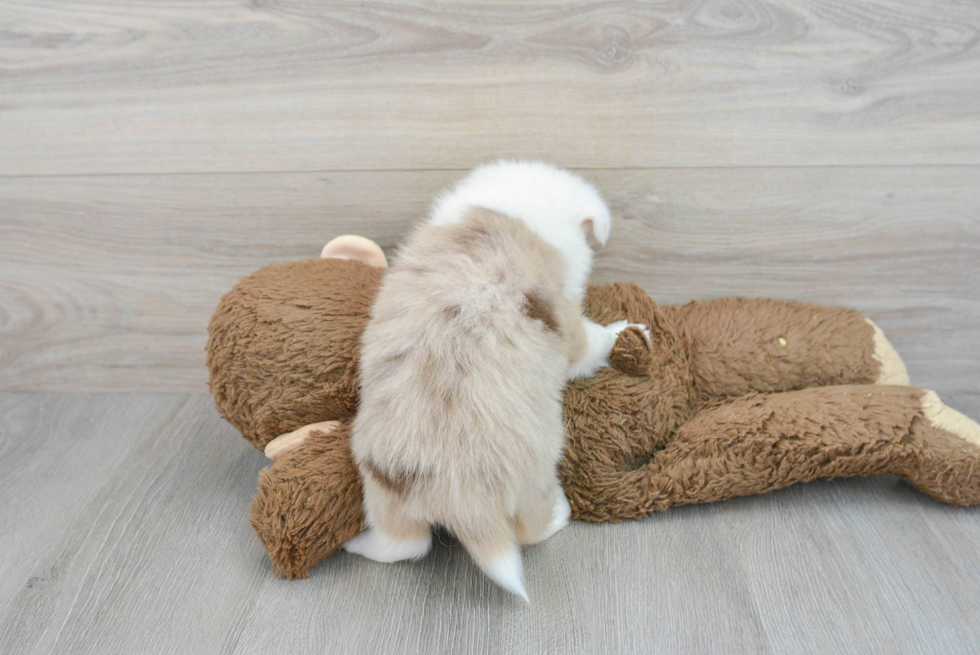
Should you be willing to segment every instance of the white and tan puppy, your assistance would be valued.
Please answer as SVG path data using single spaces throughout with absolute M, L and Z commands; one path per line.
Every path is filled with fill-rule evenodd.
M 430 219 L 412 233 L 384 278 L 361 343 L 361 402 L 352 429 L 352 449 L 363 479 L 368 529 L 345 545 L 346 550 L 383 562 L 421 558 L 430 548 L 430 526 L 438 523 L 454 533 L 483 572 L 505 589 L 526 599 L 519 546 L 543 541 L 567 524 L 570 511 L 555 470 L 564 444 L 561 396 L 566 379 L 591 374 L 604 364 L 625 322 L 604 328 L 582 317 L 581 300 L 593 262 L 588 233 L 604 244 L 609 235 L 611 219 L 605 204 L 593 186 L 571 173 L 538 163 L 501 162 L 478 168 L 435 202 Z

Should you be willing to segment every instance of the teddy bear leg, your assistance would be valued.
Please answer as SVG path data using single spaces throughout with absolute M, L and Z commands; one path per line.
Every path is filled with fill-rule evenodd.
M 605 472 L 592 471 L 585 491 L 591 491 L 591 497 L 574 487 L 569 494 L 576 517 L 591 520 L 638 518 L 671 506 L 718 501 L 741 496 L 757 494 L 816 479 L 878 474 L 898 474 L 918 485 L 913 475 L 921 475 L 922 437 L 917 437 L 917 421 L 924 430 L 922 398 L 926 392 L 914 387 L 867 385 L 832 386 L 771 394 L 754 394 L 706 407 L 678 429 L 666 447 L 653 453 L 645 465 Z M 599 482 L 604 493 L 600 498 L 594 492 Z M 948 460 L 940 456 L 936 461 L 937 469 Z M 980 461 L 972 464 L 980 477 Z M 566 479 L 566 486 L 575 484 L 574 479 Z
M 854 309 L 827 307 L 789 301 L 739 298 L 725 298 L 701 304 L 693 303 L 680 307 L 662 307 L 663 312 L 674 319 L 689 339 L 693 370 L 698 380 L 698 387 L 707 398 L 733 397 L 753 392 L 768 393 L 834 385 L 859 384 L 908 385 L 909 379 L 902 360 L 877 326 Z
M 567 525 L 572 510 L 556 477 L 545 488 L 522 492 L 513 523 L 518 542 L 522 545 L 531 545 L 545 541 Z
M 361 555 L 378 562 L 391 563 L 399 561 L 420 559 L 428 553 L 431 547 L 431 538 L 430 527 L 427 523 L 411 519 L 404 507 L 404 501 L 398 494 L 387 491 L 370 476 L 365 476 L 363 480 L 365 499 L 367 529 L 342 546 L 348 552 Z
M 349 425 L 342 423 L 330 430 L 312 430 L 298 447 L 277 457 L 274 463 L 261 472 L 257 491 L 250 508 L 250 520 L 257 536 L 268 553 L 276 574 L 287 579 L 305 578 L 311 568 L 336 551 L 344 543 L 361 532 L 363 526 L 362 485 L 349 446 Z
M 918 489 L 937 500 L 955 505 L 967 506 L 980 504 L 980 424 L 944 404 L 935 392 L 927 391 L 920 398 L 923 419 L 914 422 L 909 437 L 917 444 L 917 457 L 904 467 L 903 476 Z

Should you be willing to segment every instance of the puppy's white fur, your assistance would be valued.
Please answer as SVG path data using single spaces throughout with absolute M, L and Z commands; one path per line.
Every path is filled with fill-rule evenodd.
M 583 226 L 590 229 L 599 243 L 605 245 L 611 233 L 611 217 L 608 209 L 597 190 L 587 181 L 573 173 L 538 162 L 499 161 L 476 169 L 453 188 L 442 193 L 434 202 L 429 223 L 435 225 L 446 225 L 459 222 L 470 207 L 484 207 L 521 220 L 538 236 L 561 252 L 565 260 L 565 296 L 570 299 L 583 296 L 592 267 L 593 253 L 583 233 Z
M 471 207 L 483 207 L 519 219 L 544 241 L 558 249 L 563 255 L 565 269 L 564 294 L 567 299 L 583 298 L 592 267 L 593 252 L 583 234 L 588 229 L 600 244 L 605 245 L 611 233 L 611 216 L 607 206 L 593 185 L 573 173 L 539 162 L 518 162 L 502 160 L 478 168 L 452 188 L 441 193 L 434 202 L 428 222 L 433 225 L 448 225 L 459 222 Z M 607 358 L 618 335 L 629 324 L 625 321 L 608 326 L 602 326 L 584 318 L 589 346 L 588 354 L 572 364 L 568 378 L 587 377 L 608 363 Z
M 595 188 L 573 174 L 538 163 L 502 162 L 479 168 L 436 201 L 429 221 L 412 234 L 384 279 L 361 343 L 361 406 L 352 427 L 352 449 L 363 478 L 369 529 L 345 545 L 346 550 L 383 562 L 420 558 L 429 550 L 431 524 L 441 524 L 453 531 L 481 569 L 503 588 L 526 599 L 519 547 L 546 539 L 567 524 L 570 512 L 555 471 L 565 441 L 560 396 L 566 378 L 594 373 L 605 361 L 625 321 L 605 328 L 582 318 L 581 300 L 593 261 L 586 230 L 604 243 L 610 233 L 610 214 Z

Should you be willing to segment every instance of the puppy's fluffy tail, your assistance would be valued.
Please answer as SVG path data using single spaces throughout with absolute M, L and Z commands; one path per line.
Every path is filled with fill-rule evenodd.
M 453 531 L 479 568 L 492 580 L 507 591 L 529 601 L 524 582 L 522 562 L 520 551 L 511 522 L 501 514 L 483 516 L 477 525 L 455 526 Z

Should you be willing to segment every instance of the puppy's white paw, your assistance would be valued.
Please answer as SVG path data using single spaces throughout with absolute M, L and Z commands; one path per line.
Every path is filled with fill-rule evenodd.
M 616 335 L 618 335 L 622 330 L 626 328 L 629 324 L 628 320 L 623 320 L 615 322 L 606 325 L 606 329 Z
M 628 327 L 635 326 L 643 330 L 649 340 L 651 335 L 645 324 L 636 324 L 630 323 L 626 320 L 619 321 L 605 326 L 586 319 L 584 325 L 588 342 L 588 352 L 570 367 L 567 379 L 574 379 L 593 375 L 601 367 L 609 366 L 608 358 L 616 342 L 618 335 Z
M 391 563 L 406 560 L 416 560 L 426 556 L 431 546 L 431 537 L 400 541 L 394 540 L 372 527 L 367 529 L 344 544 L 343 548 L 348 552 L 361 555 L 372 560 L 385 563 Z
M 566 497 L 563 492 L 559 492 L 554 506 L 552 519 L 539 541 L 543 541 L 549 538 L 569 524 L 571 509 Z

